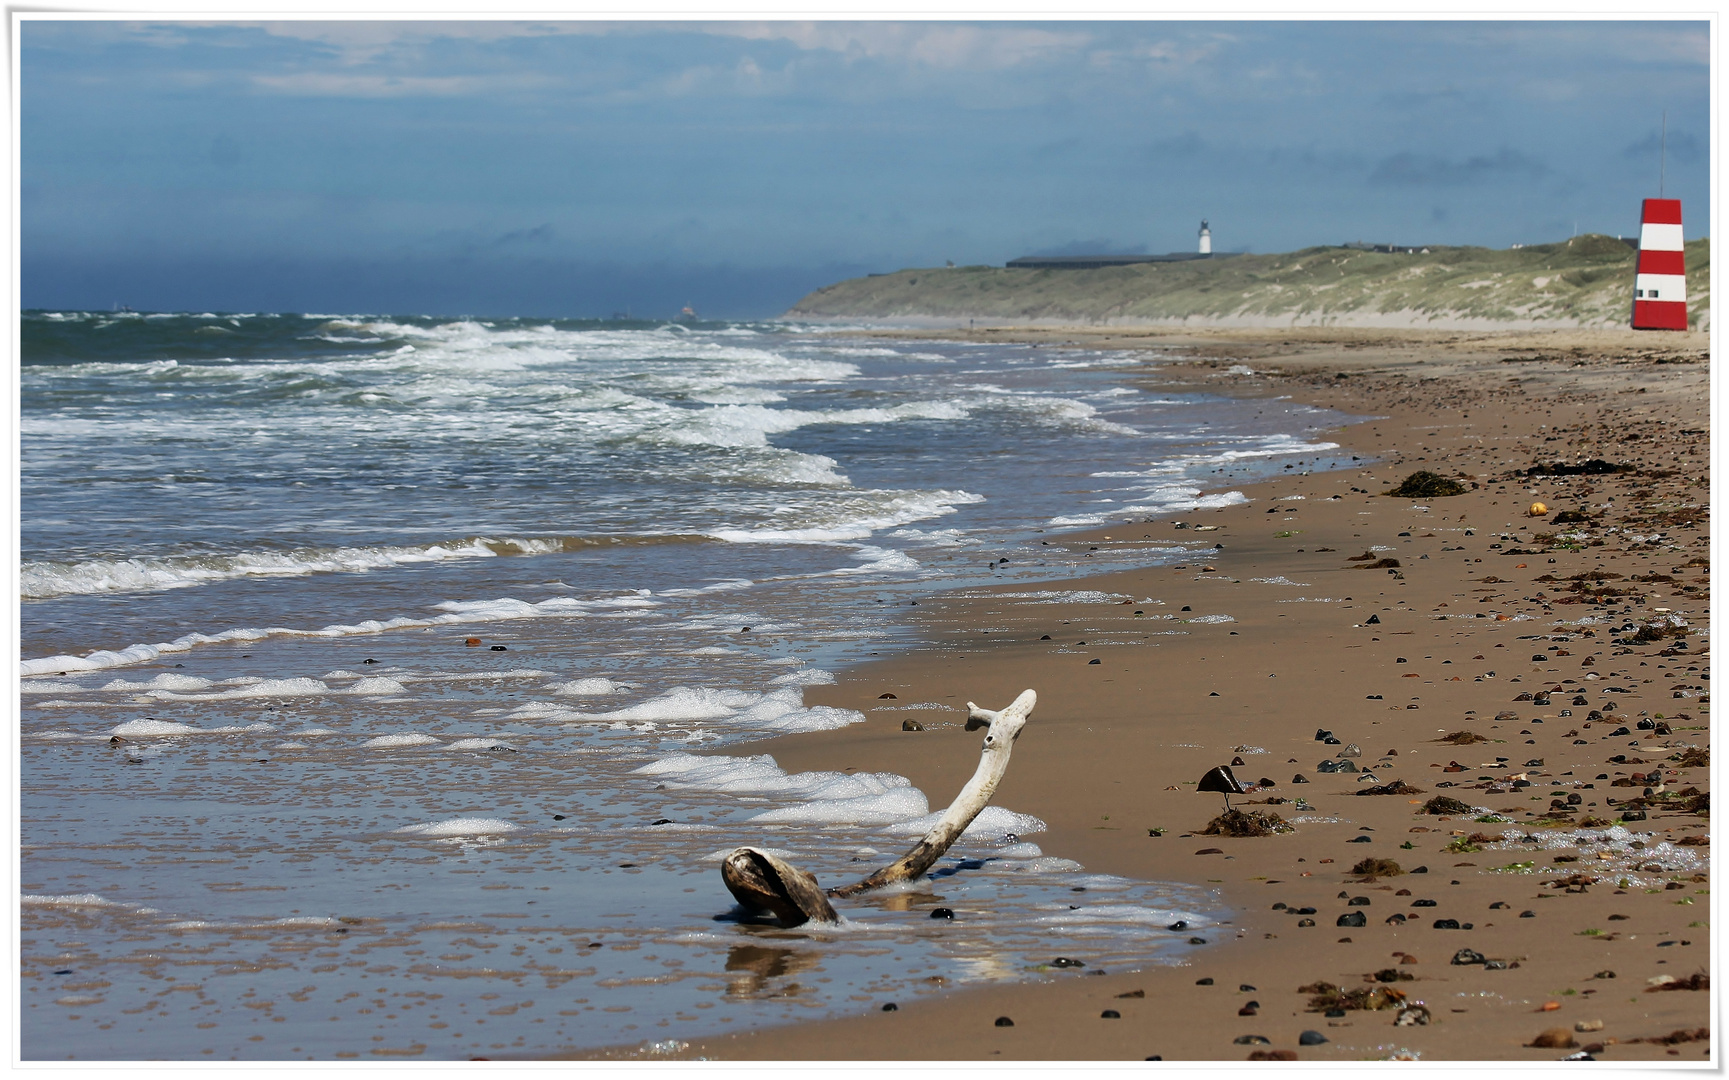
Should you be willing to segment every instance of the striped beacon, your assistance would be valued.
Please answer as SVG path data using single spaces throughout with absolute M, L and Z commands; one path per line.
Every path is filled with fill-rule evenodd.
M 1681 206 L 1680 200 L 1656 198 L 1643 200 L 1642 226 L 1635 283 L 1632 329 L 1683 330 L 1688 328 Z

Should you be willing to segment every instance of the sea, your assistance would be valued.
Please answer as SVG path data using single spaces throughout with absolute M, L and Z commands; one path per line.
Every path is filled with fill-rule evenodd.
M 1023 807 L 991 806 L 923 882 L 844 903 L 840 925 L 787 929 L 737 908 L 719 877 L 720 856 L 743 843 L 770 849 L 835 885 L 899 856 L 955 794 L 920 790 L 896 774 L 786 773 L 762 739 L 861 723 L 863 713 L 805 703 L 805 691 L 870 658 L 921 648 L 910 606 L 947 590 L 995 590 L 1031 603 L 1116 596 L 1037 585 L 1183 557 L 1192 543 L 1084 553 L 1047 541 L 1077 527 L 1159 520 L 1244 501 L 1240 487 L 1272 474 L 1338 466 L 1327 431 L 1356 418 L 1279 399 L 1161 391 L 1152 377 L 1176 355 L 1020 344 L 871 338 L 831 326 L 350 315 L 27 311 L 23 316 L 20 388 L 20 1050 L 26 1060 L 426 1060 L 528 1058 L 605 1048 L 650 1059 L 716 1033 L 868 1011 L 983 982 L 1087 977 L 1096 971 L 1188 962 L 1234 915 L 1204 886 L 1099 875 L 1039 842 L 1045 824 Z M 954 703 L 894 701 L 897 714 L 960 724 Z

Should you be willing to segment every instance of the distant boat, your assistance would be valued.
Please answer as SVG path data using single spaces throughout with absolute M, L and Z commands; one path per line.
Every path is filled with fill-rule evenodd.
M 692 307 L 687 304 L 681 310 L 678 321 L 691 322 L 697 321 L 699 317 Z

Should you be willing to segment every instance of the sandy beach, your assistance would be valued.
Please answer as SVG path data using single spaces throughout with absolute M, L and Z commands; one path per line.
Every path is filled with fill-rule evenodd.
M 1708 1058 L 1709 529 L 1707 336 L 1618 332 L 1147 331 L 981 330 L 979 338 L 1178 354 L 1143 370 L 1145 387 L 1293 399 L 1375 418 L 1331 433 L 1362 467 L 1285 476 L 1244 490 L 1246 504 L 1050 537 L 1075 552 L 1187 544 L 1191 559 L 1063 583 L 1130 596 L 1124 603 L 1031 604 L 1009 597 L 927 598 L 905 611 L 921 643 L 807 691 L 807 702 L 863 710 L 869 722 L 731 750 L 772 754 L 785 770 L 895 771 L 945 803 L 976 766 L 979 741 L 958 720 L 880 711 L 885 699 L 1003 706 L 1028 686 L 1040 697 L 996 801 L 1049 822 L 1039 845 L 1094 872 L 1208 885 L 1236 914 L 1179 965 L 1138 971 L 1052 970 L 1037 980 L 860 1006 L 854 1017 L 692 1041 L 677 1057 L 711 1059 L 1298 1059 L 1553 1060 L 1584 1051 L 1603 1061 Z M 1224 803 L 1194 785 L 1210 767 L 1227 763 L 1251 790 L 1232 805 L 1293 820 L 1296 831 L 1246 837 L 1203 834 Z M 1458 480 L 1462 494 L 1412 498 L 1386 494 L 1420 469 Z M 1540 471 L 1597 459 L 1619 469 Z M 942 903 L 939 883 L 910 906 Z

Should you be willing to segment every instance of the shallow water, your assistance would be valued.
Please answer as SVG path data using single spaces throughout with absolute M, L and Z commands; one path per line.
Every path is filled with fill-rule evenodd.
M 776 326 L 697 327 L 269 316 L 142 318 L 27 316 L 23 378 L 23 1052 L 28 1058 L 289 1058 L 534 1055 L 574 1047 L 661 1040 L 855 1010 L 980 979 L 1082 977 L 1101 968 L 1178 961 L 1230 914 L 1193 886 L 1102 878 L 1038 846 L 1039 821 L 995 806 L 919 889 L 850 903 L 841 929 L 787 931 L 741 918 L 720 884 L 717 855 L 743 842 L 779 849 L 830 884 L 892 860 L 952 792 L 920 793 L 895 776 L 785 775 L 769 760 L 685 757 L 771 734 L 857 723 L 859 713 L 803 706 L 801 687 L 905 640 L 896 612 L 936 590 L 1073 576 L 1126 564 L 1040 545 L 1040 530 L 1149 517 L 1242 498 L 1228 487 L 1274 471 L 1331 464 L 1312 432 L 1347 419 L 1281 402 L 1148 395 L 1128 382 L 1144 365 L 1118 354 L 929 343 L 880 348 Z M 961 722 L 953 703 L 896 703 L 930 723 Z M 1139 563 L 1182 554 L 1175 545 L 1134 554 Z

